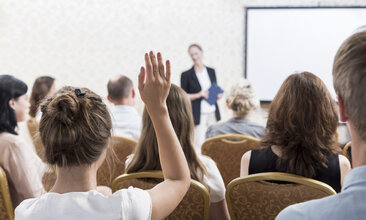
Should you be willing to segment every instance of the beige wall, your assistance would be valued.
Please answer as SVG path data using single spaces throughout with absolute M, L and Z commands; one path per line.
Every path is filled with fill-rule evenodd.
M 31 86 L 36 76 L 48 74 L 56 77 L 58 86 L 65 85 L 85 86 L 90 88 L 105 97 L 107 79 L 117 74 L 124 74 L 128 76 L 136 83 L 139 68 L 143 63 L 143 53 L 149 50 L 161 51 L 164 57 L 171 59 L 173 70 L 173 82 L 179 84 L 180 73 L 193 65 L 187 53 L 187 46 L 194 41 L 201 44 L 205 53 L 204 60 L 207 66 L 215 67 L 219 84 L 227 91 L 236 79 L 243 76 L 244 56 L 244 6 L 317 6 L 366 5 L 366 1 L 337 0 L 333 1 L 255 0 L 186 0 L 182 1 L 162 0 L 132 0 L 128 1 L 108 0 L 66 0 L 60 1 L 38 0 L 2 0 L 0 7 L 0 73 L 12 74 L 24 80 Z M 230 112 L 226 110 L 224 100 L 219 100 L 224 119 L 230 118 Z M 138 101 L 137 106 L 141 112 L 142 102 Z

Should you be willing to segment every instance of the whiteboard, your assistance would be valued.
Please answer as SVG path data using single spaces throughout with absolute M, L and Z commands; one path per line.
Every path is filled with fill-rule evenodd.
M 338 48 L 347 37 L 358 28 L 366 24 L 366 8 L 247 8 L 246 15 L 246 60 L 245 64 L 246 68 L 246 78 L 251 82 L 258 93 L 261 101 L 271 101 L 274 97 L 284 80 L 292 73 L 306 71 L 313 73 L 322 79 L 334 98 L 336 97 L 332 82 L 332 70 L 333 60 Z

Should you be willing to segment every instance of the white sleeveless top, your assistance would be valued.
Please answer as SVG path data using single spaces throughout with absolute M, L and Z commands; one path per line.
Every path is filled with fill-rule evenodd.
M 105 196 L 95 190 L 93 190 L 86 192 L 73 192 L 61 194 L 51 192 L 43 195 L 37 198 L 24 200 L 15 210 L 15 219 L 18 220 L 67 220 L 113 220 L 128 219 L 144 220 L 151 219 L 151 214 L 152 206 L 150 196 L 148 192 L 137 188 L 130 187 L 127 189 L 122 189 L 109 196 Z

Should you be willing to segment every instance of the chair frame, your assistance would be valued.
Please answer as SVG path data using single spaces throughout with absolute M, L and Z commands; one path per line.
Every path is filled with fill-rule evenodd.
M 330 195 L 334 195 L 337 194 L 333 188 L 327 184 L 320 181 L 292 174 L 279 172 L 265 172 L 263 173 L 252 174 L 244 177 L 240 177 L 233 180 L 229 183 L 227 187 L 225 196 L 227 203 L 231 219 L 234 220 L 235 218 L 229 194 L 234 187 L 238 185 L 243 183 L 263 181 L 283 181 L 303 185 L 311 187 L 319 190 Z
M 2 167 L 0 167 L 0 186 L 2 194 L 2 195 L 4 198 L 5 207 L 7 211 L 7 213 L 10 219 L 13 220 L 14 218 L 14 211 L 11 198 L 9 189 L 7 179 L 6 174 Z
M 202 150 L 206 144 L 207 145 L 210 142 L 220 140 L 224 141 L 223 142 L 236 144 L 241 143 L 243 143 L 247 141 L 247 140 L 251 141 L 255 141 L 259 142 L 261 140 L 253 137 L 252 137 L 241 134 L 224 134 L 226 135 L 221 135 L 206 139 L 205 141 L 202 145 L 201 152 L 202 154 Z M 233 141 L 229 140 L 232 139 L 241 139 L 243 140 Z
M 129 138 L 120 136 L 112 136 L 111 139 L 112 140 L 111 145 L 113 142 L 113 141 L 117 139 L 117 140 L 122 141 L 127 141 L 136 142 L 136 145 L 138 141 L 134 139 Z
M 144 172 L 139 172 L 127 174 L 123 174 L 116 178 L 112 183 L 112 191 L 113 193 L 119 189 L 119 188 L 115 186 L 120 182 L 133 179 L 144 178 L 149 178 L 164 179 L 164 175 L 163 175 L 162 171 L 142 171 Z M 209 220 L 210 206 L 210 198 L 209 193 L 205 186 L 201 183 L 195 180 L 191 179 L 191 182 L 190 187 L 192 187 L 197 188 L 203 192 L 202 194 L 204 201 L 204 220 Z

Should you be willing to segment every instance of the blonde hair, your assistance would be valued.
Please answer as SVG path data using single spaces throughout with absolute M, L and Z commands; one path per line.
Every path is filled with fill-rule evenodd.
M 193 147 L 193 134 L 194 128 L 193 117 L 191 107 L 191 103 L 186 93 L 176 85 L 172 84 L 166 101 L 171 121 L 176 134 L 179 140 L 188 163 L 192 179 L 202 181 L 204 175 L 208 175 L 205 167 L 199 159 Z M 135 154 L 130 164 L 126 169 L 127 173 L 140 172 L 138 171 L 161 170 L 160 158 L 159 157 L 157 140 L 152 122 L 145 107 L 142 119 L 143 123 L 141 135 L 137 146 Z
M 239 79 L 237 83 L 233 85 L 231 89 L 229 94 L 226 99 L 227 106 L 233 111 L 235 115 L 240 116 L 247 115 L 252 109 L 257 108 L 259 107 L 260 103 L 257 94 L 248 80 L 247 80 L 243 78 Z
M 359 30 L 347 39 L 338 50 L 334 60 L 333 71 L 333 81 L 335 90 L 338 95 L 342 97 L 347 114 L 358 132 L 362 140 L 366 141 L 366 122 L 365 118 L 366 112 L 366 105 L 364 97 L 366 93 L 366 30 L 361 31 Z

